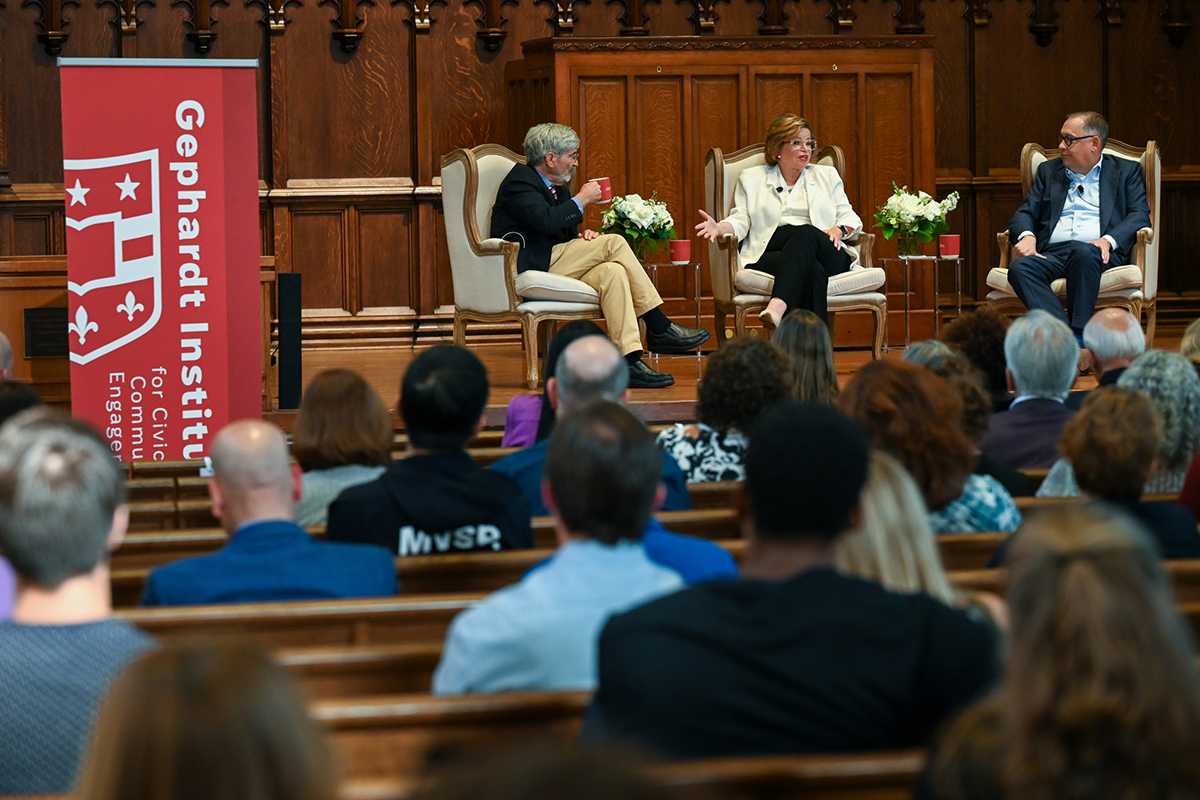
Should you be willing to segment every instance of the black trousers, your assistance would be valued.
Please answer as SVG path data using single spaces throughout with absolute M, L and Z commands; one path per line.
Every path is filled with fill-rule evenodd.
M 770 274 L 775 277 L 772 295 L 784 301 L 790 311 L 796 307 L 811 310 L 827 323 L 827 287 L 829 277 L 846 272 L 851 266 L 851 257 L 847 252 L 836 248 L 825 232 L 812 225 L 793 226 L 781 225 L 775 231 L 763 255 L 751 268 Z

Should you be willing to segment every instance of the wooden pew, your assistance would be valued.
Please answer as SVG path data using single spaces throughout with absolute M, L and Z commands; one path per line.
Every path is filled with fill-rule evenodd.
M 433 672 L 441 656 L 442 642 L 419 642 L 408 644 L 376 644 L 372 645 L 289 648 L 276 651 L 273 657 L 294 676 L 312 699 L 327 699 L 430 692 Z
M 707 539 L 720 541 L 740 538 L 740 531 L 735 510 L 731 507 L 695 509 L 688 511 L 660 511 L 654 515 L 668 530 L 673 532 Z M 554 533 L 552 517 L 533 517 L 532 524 L 536 548 L 551 548 L 557 545 Z
M 855 754 L 797 755 L 699 760 L 652 767 L 647 771 L 652 780 L 661 785 L 712 800 L 906 800 L 912 796 L 913 786 L 927 758 L 923 750 Z
M 1175 601 L 1180 607 L 1194 603 L 1200 604 L 1200 560 L 1175 560 L 1161 562 L 1174 588 Z M 1003 596 L 1005 592 L 1005 584 L 1007 573 L 1006 569 L 974 570 L 949 572 L 949 576 L 953 584 L 959 587 L 981 591 L 989 591 Z
M 312 716 L 325 725 L 332 743 L 341 757 L 344 777 L 350 780 L 411 779 L 421 776 L 431 758 L 453 757 L 488 748 L 509 747 L 525 738 L 575 739 L 592 693 L 583 691 L 482 694 L 457 697 L 410 695 L 320 701 L 311 705 Z
M 713 482 L 691 483 L 687 484 L 688 491 L 694 509 L 735 509 L 738 495 L 744 482 L 740 481 L 728 481 L 724 482 Z
M 440 643 L 453 616 L 484 596 L 480 593 L 449 593 L 359 599 L 121 609 L 115 614 L 157 638 L 168 639 L 185 637 L 238 635 L 251 637 L 268 648 L 393 644 Z
M 985 569 L 988 561 L 1002 542 L 1006 540 L 1011 534 L 1007 532 L 985 532 L 965 534 L 943 534 L 936 537 L 944 568 L 947 572 L 956 571 Z

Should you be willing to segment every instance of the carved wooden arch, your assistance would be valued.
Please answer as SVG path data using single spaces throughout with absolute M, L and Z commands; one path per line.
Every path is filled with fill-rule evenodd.
M 1185 0 L 1166 0 L 1162 14 L 1164 21 L 1163 28 L 1171 45 L 1178 46 L 1183 44 L 1192 27 L 1189 15 L 1185 7 Z
M 171 7 L 182 6 L 188 11 L 188 16 L 185 20 L 185 24 L 189 29 L 185 35 L 185 39 L 192 44 L 197 54 L 205 55 L 210 51 L 217 34 L 212 28 L 217 24 L 212 17 L 211 11 L 213 6 L 228 6 L 227 0 L 171 0 Z
M 247 8 L 257 5 L 264 10 L 264 14 L 260 22 L 266 26 L 271 35 L 279 35 L 283 33 L 290 20 L 286 18 L 286 9 L 290 6 L 298 7 L 302 5 L 300 0 L 246 0 L 245 4 Z
M 365 34 L 366 19 L 364 14 L 360 12 L 359 6 L 374 6 L 374 0 L 319 0 L 318 5 L 322 6 L 329 5 L 335 8 L 335 17 L 331 22 L 335 29 L 331 36 L 337 41 L 342 52 L 349 54 L 356 52 L 359 43 Z
M 35 24 L 41 31 L 36 38 L 42 44 L 48 56 L 58 56 L 69 37 L 67 30 L 69 22 L 62 13 L 68 7 L 80 8 L 80 3 L 76 0 L 23 0 L 21 8 L 34 7 L 40 12 Z

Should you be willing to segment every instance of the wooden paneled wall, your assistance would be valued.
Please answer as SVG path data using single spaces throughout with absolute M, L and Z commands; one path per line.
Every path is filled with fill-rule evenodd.
M 1192 31 L 1185 0 L 962 0 L 817 0 L 678 0 L 295 0 L 0 0 L 0 329 L 19 327 L 22 306 L 66 303 L 54 273 L 39 272 L 31 290 L 29 257 L 64 253 L 59 87 L 54 57 L 258 58 L 263 251 L 281 272 L 303 272 L 308 341 L 447 336 L 452 298 L 437 178 L 440 156 L 454 148 L 493 141 L 515 145 L 504 77 L 507 64 L 522 57 L 520 42 L 552 36 L 601 37 L 629 36 L 744 37 L 748 60 L 756 48 L 769 47 L 773 36 L 852 35 L 856 37 L 934 35 L 936 179 L 939 195 L 958 189 L 964 198 L 951 223 L 966 236 L 968 294 L 977 296 L 987 269 L 997 261 L 994 238 L 1019 203 L 1018 153 L 1026 140 L 1052 144 L 1065 112 L 1093 108 L 1109 116 L 1113 137 L 1133 143 L 1157 138 L 1164 158 L 1161 308 L 1194 310 L 1200 279 L 1188 256 L 1200 249 L 1200 86 L 1200 32 Z M 657 100 L 646 98 L 647 156 L 654 156 Z M 742 118 L 757 121 L 761 109 L 744 107 Z M 18 358 L 17 375 L 30 375 L 32 366 Z M 888 175 L 872 174 L 855 180 L 887 181 Z M 59 380 L 66 370 L 42 365 Z

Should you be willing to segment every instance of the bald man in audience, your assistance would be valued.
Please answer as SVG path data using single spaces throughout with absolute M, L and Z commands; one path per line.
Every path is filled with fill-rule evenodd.
M 214 473 L 209 485 L 213 511 L 230 537 L 228 545 L 212 555 L 181 561 L 151 571 L 142 600 L 142 605 L 168 605 L 325 599 L 394 595 L 398 589 L 391 551 L 378 546 L 323 542 L 314 538 L 294 522 L 295 503 L 301 498 L 302 485 L 299 467 L 290 463 L 284 434 L 276 426 L 257 420 L 243 420 L 228 425 L 215 437 L 210 450 Z
M 585 404 L 599 400 L 626 402 L 628 373 L 615 345 L 603 336 L 585 336 L 566 346 L 558 361 L 555 376 L 547 380 L 547 393 L 558 420 Z M 641 541 L 651 559 L 678 572 L 689 585 L 707 580 L 736 575 L 736 564 L 727 552 L 711 542 L 670 532 L 659 521 L 650 518 Z M 543 499 L 543 471 L 549 439 L 499 460 L 490 468 L 512 478 L 520 487 L 533 515 L 544 516 L 550 513 Z M 685 478 L 675 459 L 660 453 L 661 479 L 666 494 L 661 510 L 686 510 L 692 508 Z
M 791 404 L 765 412 L 749 432 L 744 499 L 739 508 L 746 547 L 739 580 L 707 582 L 612 617 L 599 637 L 599 686 L 584 729 L 587 736 L 619 739 L 671 759 L 828 752 L 866 752 L 923 746 L 949 715 L 981 694 L 997 675 L 997 630 L 923 593 L 898 594 L 869 581 L 841 574 L 833 566 L 838 539 L 858 523 L 860 495 L 867 477 L 869 445 L 862 431 L 841 413 L 822 404 Z
M 123 477 L 105 440 L 85 423 L 43 408 L 31 410 L 9 421 L 0 433 L 0 547 L 14 565 L 20 583 L 11 621 L 0 623 L 0 794 L 67 794 L 72 788 L 95 712 L 111 682 L 125 665 L 152 644 L 150 639 L 127 622 L 112 618 L 108 556 L 124 536 L 129 517 Z
M 573 342 L 563 350 L 556 367 L 556 375 L 547 381 L 546 391 L 557 420 L 588 401 L 599 399 L 623 403 L 628 400 L 628 370 L 615 345 L 600 336 L 586 336 Z M 519 485 L 533 516 L 545 516 L 549 513 L 541 497 L 542 470 L 549 440 L 545 440 L 504 458 L 492 465 L 492 469 L 510 477 Z M 663 459 L 663 480 L 668 492 L 662 510 L 689 510 L 692 506 L 687 492 L 686 479 L 674 458 Z
M 1096 311 L 1083 330 L 1085 358 L 1100 386 L 1116 385 L 1118 378 L 1145 351 L 1147 343 L 1139 321 L 1126 309 L 1113 307 Z M 1069 409 L 1078 411 L 1089 392 L 1071 392 L 1064 404 Z

